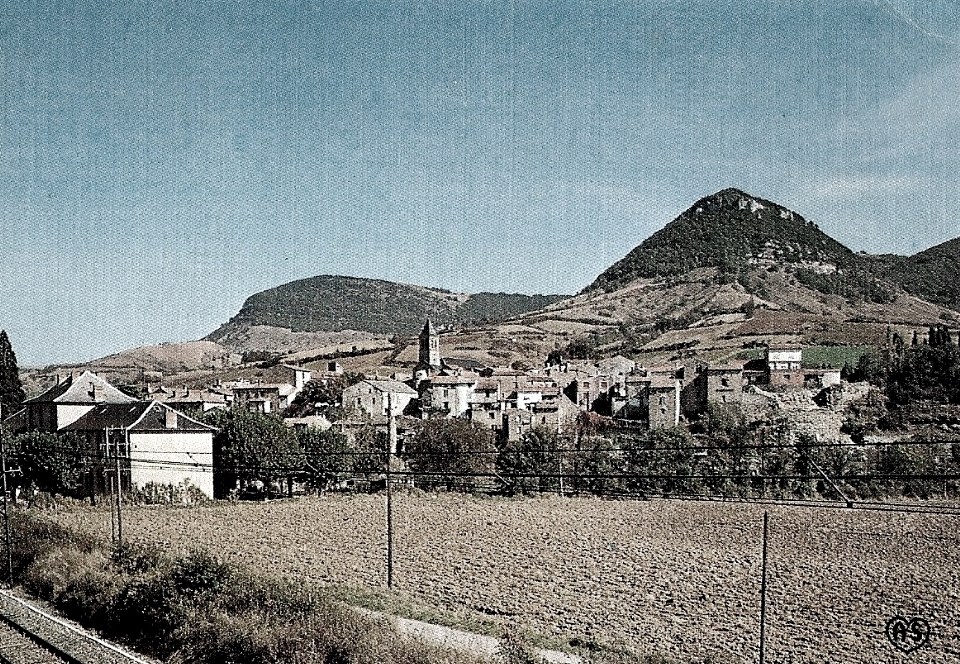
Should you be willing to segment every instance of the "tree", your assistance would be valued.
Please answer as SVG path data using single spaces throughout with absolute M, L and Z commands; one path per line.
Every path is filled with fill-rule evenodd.
M 426 475 L 426 481 L 430 483 L 430 475 L 442 476 L 434 479 L 443 483 L 448 490 L 470 491 L 476 488 L 481 475 L 490 473 L 493 468 L 496 449 L 491 431 L 470 421 L 454 419 L 427 419 L 407 444 L 402 455 L 413 472 Z
M 311 380 L 306 383 L 285 412 L 285 417 L 300 417 L 314 414 L 316 404 L 322 404 L 323 412 L 331 422 L 341 418 L 340 405 L 344 389 L 359 382 L 364 378 L 361 374 L 347 373 L 340 376 L 336 376 L 319 380 Z
M 625 486 L 630 491 L 638 492 L 644 495 L 651 493 L 669 495 L 698 493 L 701 488 L 695 476 L 699 474 L 695 469 L 697 461 L 692 437 L 686 430 L 677 427 L 669 429 L 648 431 L 640 434 L 627 434 L 616 437 L 616 446 L 621 449 L 624 461 Z
M 578 450 L 564 458 L 564 471 L 573 475 L 572 490 L 577 491 L 584 490 L 596 495 L 616 495 L 624 492 L 624 484 L 621 477 L 623 466 L 623 459 L 621 453 L 612 447 L 613 441 L 603 436 L 592 434 L 580 435 Z
M 19 465 L 22 472 L 21 484 L 25 486 L 33 485 L 42 491 L 64 494 L 75 494 L 80 493 L 85 464 L 84 455 L 86 451 L 83 440 L 74 434 L 58 434 L 34 431 L 22 434 L 14 438 L 12 447 L 13 457 Z
M 2 416 L 5 417 L 19 410 L 25 398 L 25 395 L 19 375 L 17 359 L 5 330 L 0 330 L 0 404 L 2 404 Z
M 344 474 L 352 470 L 353 460 L 350 448 L 344 435 L 331 429 L 321 430 L 314 428 L 307 428 L 297 433 L 297 439 L 304 456 L 304 465 L 306 473 L 307 483 L 317 490 L 326 490 Z
M 379 475 L 385 471 L 388 457 L 388 437 L 385 431 L 379 430 L 374 425 L 367 423 L 357 429 L 353 437 L 351 461 L 350 468 L 352 472 L 363 475 Z
M 501 444 L 496 459 L 496 468 L 506 491 L 511 494 L 519 491 L 523 493 L 554 490 L 559 487 L 559 477 L 562 467 L 561 456 L 563 452 L 560 438 L 557 433 L 545 428 L 539 427 L 524 433 L 517 441 L 507 441 Z
M 241 407 L 235 407 L 229 410 L 212 410 L 205 419 L 219 430 L 214 438 L 214 469 L 220 476 L 218 483 L 219 493 L 225 493 L 239 481 L 244 485 L 254 481 L 261 481 L 269 492 L 272 481 L 284 478 L 288 479 L 302 472 L 304 457 L 293 432 L 278 418 L 267 414 L 249 412 Z

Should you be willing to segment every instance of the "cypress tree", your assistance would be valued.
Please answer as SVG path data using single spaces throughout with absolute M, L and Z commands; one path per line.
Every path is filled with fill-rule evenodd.
M 21 382 L 16 357 L 5 330 L 0 330 L 0 401 L 3 405 L 3 417 L 8 416 L 19 410 L 25 398 L 25 394 Z

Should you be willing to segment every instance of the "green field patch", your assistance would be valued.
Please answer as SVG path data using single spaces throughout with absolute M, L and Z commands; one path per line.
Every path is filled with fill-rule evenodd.
M 849 346 L 810 346 L 803 349 L 802 363 L 804 368 L 817 368 L 824 367 L 840 369 L 846 364 L 855 367 L 862 356 L 875 350 L 875 347 L 866 345 L 853 345 Z

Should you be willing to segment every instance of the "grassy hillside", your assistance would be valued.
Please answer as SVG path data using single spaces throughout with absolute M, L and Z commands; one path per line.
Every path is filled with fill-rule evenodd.
M 427 317 L 439 324 L 463 325 L 502 321 L 548 305 L 565 297 L 557 295 L 533 295 L 490 293 L 467 295 L 444 290 L 371 279 L 324 275 L 288 283 L 256 294 L 248 298 L 237 315 L 206 338 L 216 341 L 243 327 L 266 326 L 289 329 L 295 332 L 313 332 L 355 330 L 383 334 L 417 334 Z
M 895 257 L 887 257 L 884 266 L 889 269 L 896 279 L 906 291 L 924 299 L 956 309 L 960 309 L 960 237 L 940 244 L 907 258 Z

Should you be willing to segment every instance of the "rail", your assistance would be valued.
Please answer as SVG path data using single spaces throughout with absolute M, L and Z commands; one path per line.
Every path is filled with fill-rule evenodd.
M 155 664 L 148 660 L 137 656 L 27 602 L 6 590 L 0 590 L 0 624 L 11 628 L 65 664 Z M 0 653 L 0 664 L 20 664 L 5 656 Z

